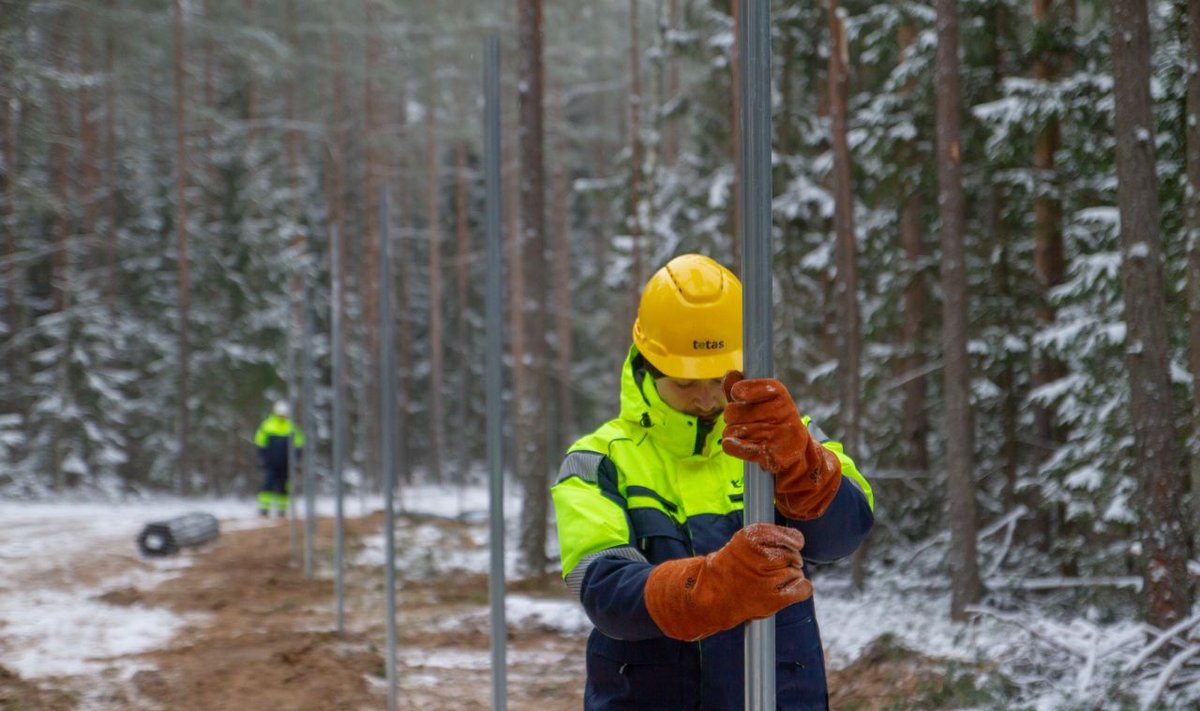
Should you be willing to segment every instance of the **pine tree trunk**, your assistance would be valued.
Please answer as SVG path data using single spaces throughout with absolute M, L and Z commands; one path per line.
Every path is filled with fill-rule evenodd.
M 1000 416 L 1000 430 L 1002 434 L 1002 442 L 1000 446 L 1000 464 L 1004 472 L 1004 483 L 1002 493 L 1002 504 L 1007 511 L 1017 506 L 1017 488 L 1019 468 L 1019 412 L 1021 396 L 1018 391 L 1015 357 L 1012 353 L 1005 352 L 1001 356 L 1001 373 L 998 384 L 1001 391 Z M 994 177 L 987 181 L 991 184 L 989 195 L 989 232 L 997 246 L 995 264 L 995 278 L 998 294 L 1006 304 L 1011 304 L 1010 314 L 1016 313 L 1018 300 L 1014 283 L 1012 264 L 1014 247 L 1013 237 L 1004 220 L 1004 192 Z M 1006 324 L 1002 328 L 1013 329 L 1016 325 Z
M 62 86 L 56 86 L 51 89 L 53 93 L 53 120 L 57 136 L 51 142 L 50 159 L 54 194 L 59 204 L 55 212 L 51 228 L 53 247 L 51 259 L 51 277 L 52 313 L 64 317 L 71 306 L 71 291 L 74 277 L 71 250 L 71 231 L 70 210 L 75 201 L 70 189 L 70 177 L 73 173 L 67 142 L 74 129 L 69 116 L 68 89 Z M 53 486 L 60 492 L 68 486 L 64 464 L 67 455 L 68 437 L 65 420 L 54 417 L 48 425 L 50 429 L 50 461 L 53 473 Z M 55 395 L 63 403 L 71 402 L 72 398 L 68 383 L 72 328 L 68 320 L 60 345 L 61 354 L 55 366 Z M 70 15 L 65 11 L 61 16 L 61 24 L 52 34 L 57 44 L 65 47 L 69 45 L 68 31 Z M 72 70 L 65 52 L 56 58 L 56 69 L 64 75 Z
M 190 343 L 190 277 L 186 195 L 187 187 L 187 162 L 185 96 L 185 27 L 182 0 L 174 0 L 174 61 L 176 172 L 176 202 L 175 211 L 178 270 L 178 328 L 179 350 L 177 433 L 179 458 L 176 493 L 183 496 L 190 490 L 190 422 L 189 393 L 191 348 Z
M 907 281 L 902 297 L 903 313 L 900 344 L 903 354 L 898 375 L 903 379 L 904 467 L 925 472 L 929 469 L 928 437 L 930 427 L 926 404 L 927 378 L 919 373 L 930 359 L 924 351 L 925 315 L 927 292 L 923 270 L 924 249 L 922 236 L 920 180 L 904 179 L 902 183 L 899 222 L 901 246 L 904 252 Z M 912 21 L 906 21 L 897 31 L 897 41 L 902 61 L 915 39 L 916 31 Z M 906 165 L 919 164 L 921 157 L 917 145 L 910 141 L 905 144 L 902 153 Z M 916 86 L 916 80 L 910 80 L 901 90 L 905 96 L 911 96 Z
M 571 364 L 573 355 L 572 340 L 572 302 L 570 290 L 571 260 L 569 207 L 571 190 L 567 164 L 568 154 L 566 104 L 565 92 L 559 87 L 554 104 L 556 121 L 559 128 L 555 140 L 552 219 L 553 259 L 553 294 L 556 353 L 556 362 L 554 382 L 557 405 L 553 453 L 558 454 L 564 452 L 575 432 L 572 389 Z
M 215 185 L 218 179 L 218 173 L 214 158 L 214 117 L 219 115 L 220 108 L 217 104 L 216 95 L 216 50 L 214 38 L 209 34 L 204 41 L 204 110 L 209 114 L 204 121 L 204 162 L 206 178 L 210 186 Z M 205 21 L 214 22 L 218 13 L 215 9 L 213 0 L 204 0 Z
M 1186 126 L 1186 170 L 1189 190 L 1185 205 L 1188 252 L 1188 298 L 1190 333 L 1190 355 L 1193 383 L 1192 423 L 1193 441 L 1200 442 L 1200 0 L 1188 0 L 1187 55 L 1190 59 L 1187 71 Z M 1192 529 L 1194 555 L 1200 555 L 1200 451 L 1192 451 L 1191 455 Z
M 51 139 L 50 156 L 50 165 L 54 193 L 61 205 L 55 210 L 52 226 L 53 251 L 51 258 L 52 275 L 51 279 L 52 309 L 53 313 L 64 313 L 70 306 L 71 261 L 69 243 L 71 227 L 69 217 L 70 206 L 75 205 L 75 199 L 70 193 L 70 179 L 73 172 L 68 150 L 68 138 L 75 132 L 69 117 L 68 88 L 57 86 L 52 89 L 53 118 L 57 136 Z M 63 13 L 61 24 L 52 35 L 60 45 L 66 46 L 69 41 L 67 29 L 70 15 Z M 55 61 L 57 70 L 66 73 L 73 70 L 67 65 L 66 52 Z
M 1058 196 L 1059 192 L 1055 156 L 1060 144 L 1059 124 L 1056 117 L 1051 117 L 1035 136 L 1033 166 L 1037 187 L 1034 200 L 1034 267 L 1041 291 L 1038 305 L 1035 311 L 1041 329 L 1052 329 L 1056 319 L 1056 310 L 1050 303 L 1050 291 L 1063 282 L 1065 275 L 1065 265 L 1061 201 Z M 1044 444 L 1043 452 L 1047 457 L 1062 438 L 1053 408 L 1037 405 L 1035 409 L 1036 435 Z M 1035 389 L 1065 376 L 1064 365 L 1048 354 L 1036 354 L 1032 385 Z M 1034 60 L 1033 75 L 1036 80 L 1050 82 L 1057 80 L 1059 57 L 1042 51 Z M 1033 17 L 1035 24 L 1057 23 L 1060 13 L 1053 10 L 1054 0 L 1033 0 Z
M 255 122 L 258 113 L 257 98 L 257 88 L 253 71 L 244 71 L 245 81 L 244 91 L 245 117 L 247 123 L 246 140 L 248 148 L 252 147 L 256 140 L 257 132 Z M 245 23 L 247 27 L 255 27 L 257 17 L 257 0 L 244 0 L 243 5 L 245 16 Z
M 118 229 L 119 225 L 118 202 L 119 179 L 117 170 L 118 158 L 116 92 L 116 31 L 110 29 L 105 32 L 104 57 L 105 72 L 109 80 L 105 82 L 104 95 L 105 149 L 103 186 L 108 230 L 105 242 L 105 253 L 104 262 L 106 275 L 105 294 L 110 304 L 115 304 L 120 285 Z M 107 0 L 106 6 L 111 13 L 116 0 Z
M 95 252 L 99 246 L 97 211 L 100 188 L 98 137 L 93 113 L 95 109 L 87 83 L 80 86 L 78 102 L 80 159 L 78 170 L 79 176 L 79 195 L 82 211 L 81 233 L 87 243 L 86 252 L 90 254 Z M 89 76 L 93 73 L 92 60 L 92 47 L 90 27 L 92 20 L 89 12 L 81 8 L 79 12 L 79 37 L 78 52 L 79 72 L 81 76 Z
M 429 85 L 426 115 L 426 165 L 429 265 L 429 340 L 430 382 L 427 391 L 430 397 L 430 412 L 431 444 L 429 455 L 429 467 L 434 481 L 443 482 L 442 462 L 445 450 L 443 384 L 444 378 L 442 296 L 441 278 L 440 177 L 438 154 L 437 80 L 433 79 Z
M 681 78 L 679 57 L 668 35 L 681 30 L 682 23 L 681 0 L 669 0 L 669 6 L 666 26 L 669 40 L 663 44 L 666 58 L 666 102 L 671 105 L 679 99 L 681 87 Z M 680 122 L 678 118 L 670 118 L 665 121 L 663 143 L 663 161 L 667 166 L 674 167 L 677 163 L 680 151 Z
M 630 0 L 630 34 L 629 57 L 630 85 L 629 109 L 630 173 L 629 200 L 626 218 L 632 241 L 631 267 L 630 276 L 635 288 L 631 290 L 631 314 L 636 314 L 642 282 L 642 247 L 643 227 L 641 219 L 642 162 L 641 115 L 642 100 L 639 25 L 639 0 Z M 632 322 L 632 317 L 627 320 Z
M 1150 32 L 1146 0 L 1115 0 L 1112 5 L 1114 31 L 1112 35 L 1115 110 L 1117 189 L 1122 249 L 1121 273 L 1127 334 L 1126 356 L 1131 392 L 1130 406 L 1138 487 L 1136 502 L 1141 521 L 1143 591 L 1146 620 L 1160 627 L 1168 627 L 1191 612 L 1186 565 L 1186 538 L 1179 493 L 1183 485 L 1173 419 L 1166 321 L 1166 300 L 1163 271 L 1150 78 Z
M 2 145 L 3 165 L 7 168 L 0 173 L 0 231 L 3 235 L 4 252 L 3 257 L 4 271 L 3 278 L 7 316 L 8 336 L 10 340 L 23 329 L 21 300 L 22 282 L 22 271 L 16 259 L 19 249 L 16 229 L 14 223 L 16 192 L 13 185 L 13 179 L 16 172 L 16 154 L 14 147 L 16 132 L 16 118 L 11 101 L 0 101 L 0 141 Z M 12 353 L 14 364 L 24 364 L 26 360 Z M 1 68 L 7 73 L 11 68 L 7 64 Z
M 393 310 L 394 337 L 398 339 L 396 346 L 397 367 L 396 392 L 392 395 L 396 400 L 396 430 L 387 434 L 395 439 L 396 465 L 399 480 L 411 484 L 414 479 L 415 464 L 419 459 L 414 449 L 422 441 L 411 433 L 412 416 L 410 404 L 418 400 L 412 394 L 415 390 L 414 361 L 414 310 L 411 290 L 416 278 L 415 260 L 405 258 L 397 259 L 393 256 L 391 271 L 393 275 L 392 295 L 396 306 Z M 407 243 L 403 237 L 417 235 L 418 206 L 422 197 L 419 188 L 405 188 L 400 191 L 407 197 L 403 208 L 399 207 L 400 199 L 395 199 L 396 209 L 403 213 L 400 217 L 406 217 L 407 231 L 398 228 L 392 241 L 392 255 L 416 255 L 417 250 L 413 238 Z M 405 152 L 392 166 L 397 175 L 414 175 L 418 172 L 419 161 Z M 407 128 L 406 117 L 399 111 L 395 140 L 397 144 Z M 405 87 L 401 85 L 398 106 L 406 106 Z
M 339 272 L 336 276 L 341 286 L 338 302 L 332 306 L 338 310 L 340 330 L 340 340 L 345 350 L 349 341 L 349 330 L 347 304 L 347 243 L 352 239 L 347 228 L 346 213 L 345 157 L 348 151 L 345 128 L 346 92 L 346 82 L 339 28 L 335 22 L 329 27 L 329 43 L 332 103 L 330 114 L 331 125 L 327 129 L 327 143 L 330 165 L 330 195 L 328 199 L 330 212 L 331 229 L 338 232 L 338 262 Z M 344 380 L 333 384 L 346 397 L 346 384 Z M 364 487 L 360 484 L 358 488 L 361 496 Z M 330 238 L 332 251 L 332 232 Z
M 548 448 L 550 444 L 544 414 L 546 410 L 545 384 L 548 376 L 544 305 L 549 295 L 546 282 L 545 189 L 543 98 L 544 77 L 542 36 L 543 8 L 541 0 L 518 0 L 518 16 L 519 136 L 521 159 L 521 218 L 520 259 L 525 269 L 524 279 L 527 290 L 519 304 L 526 312 L 525 324 L 526 332 L 524 361 L 514 364 L 518 371 L 527 371 L 518 405 L 518 468 L 522 485 L 523 505 L 520 547 L 526 573 L 539 575 L 545 570 L 547 530 L 549 469 Z
M 299 136 L 297 131 L 291 128 L 298 120 L 296 109 L 296 84 L 298 80 L 293 72 L 284 82 L 284 107 L 288 128 L 284 133 L 288 195 L 288 220 L 292 227 L 290 246 L 298 267 L 293 270 L 290 295 L 291 311 L 291 325 L 288 342 L 295 356 L 290 362 L 296 366 L 288 375 L 291 386 L 289 394 L 293 403 L 299 403 L 299 408 L 293 415 L 297 424 L 302 422 L 304 409 L 310 408 L 313 404 L 302 401 L 302 396 L 299 392 L 304 360 L 302 350 L 308 345 L 304 341 L 304 312 L 306 308 L 306 279 L 308 246 L 304 232 L 300 229 L 301 217 L 300 202 L 301 198 Z M 287 0 L 284 8 L 286 37 L 289 48 L 299 56 L 301 49 L 296 36 L 296 0 Z M 311 456 L 308 463 L 297 462 L 293 467 L 297 479 L 291 482 L 292 490 L 298 493 L 302 490 L 304 479 L 301 475 L 300 464 L 311 465 Z
M 474 400 L 470 395 L 473 391 L 471 370 L 474 352 L 471 346 L 470 316 L 471 312 L 469 257 L 469 218 L 468 201 L 469 195 L 467 155 L 467 141 L 461 138 L 455 142 L 455 239 L 456 245 L 455 274 L 457 299 L 454 311 L 456 315 L 457 366 L 459 373 L 456 403 L 455 426 L 470 430 L 471 413 L 468 404 Z M 457 469 L 461 480 L 465 482 L 473 454 L 471 446 L 464 444 L 458 448 Z M 459 136 L 467 135 L 463 119 L 468 114 L 468 106 L 465 94 L 465 83 L 460 80 L 458 100 Z
M 379 296 L 381 285 L 378 281 L 379 242 L 381 229 L 379 191 L 384 182 L 383 160 L 380 149 L 384 134 L 383 101 L 386 92 L 380 82 L 384 73 L 383 42 L 379 35 L 384 19 L 380 0 L 365 0 L 366 66 L 364 120 L 364 149 L 365 179 L 363 189 L 364 229 L 361 268 L 363 275 L 371 275 L 361 280 L 364 327 L 368 368 L 362 376 L 377 384 L 381 365 L 379 361 Z M 381 469 L 379 442 L 391 433 L 381 433 L 379 417 L 380 397 L 395 397 L 396 393 L 381 393 L 376 384 L 366 387 L 367 401 L 359 404 L 365 409 L 359 427 L 366 430 L 364 455 L 367 472 L 376 477 L 381 491 L 386 475 Z M 390 249 L 389 254 L 395 255 L 398 250 Z
M 905 185 L 900 214 L 900 236 L 905 258 L 908 281 L 903 294 L 903 321 L 901 331 L 901 350 L 905 354 L 901 361 L 901 376 L 904 380 L 903 390 L 904 436 L 904 463 L 907 468 L 926 472 L 929 467 L 928 438 L 930 425 L 926 407 L 927 382 L 925 376 L 920 373 L 929 359 L 923 348 L 923 339 L 927 293 L 922 272 L 922 262 L 924 258 L 920 217 L 921 205 L 919 185 Z
M 730 64 L 730 72 L 731 90 L 730 94 L 731 120 L 730 142 L 734 180 L 730 187 L 731 205 L 730 228 L 727 233 L 731 236 L 730 261 L 729 266 L 734 273 L 740 275 L 741 263 L 741 249 L 743 236 L 741 232 L 743 207 L 740 187 L 744 178 L 742 174 L 741 117 L 742 93 L 740 72 L 741 60 L 741 49 L 737 40 L 742 36 L 741 27 L 740 0 L 730 0 L 730 10 L 733 21 L 733 28 Z
M 946 468 L 948 477 L 946 518 L 950 533 L 951 619 L 965 621 L 967 606 L 978 601 L 981 593 L 976 546 L 976 511 L 969 362 L 967 349 L 968 333 L 968 311 L 965 265 L 965 205 L 962 182 L 960 114 L 961 106 L 958 67 L 959 36 L 956 0 L 936 0 L 937 21 L 936 84 L 938 173 L 942 254 L 941 265 L 943 300 L 943 346 L 945 405 Z
M 829 0 L 828 17 L 831 35 L 829 67 L 829 83 L 831 114 L 831 144 L 833 159 L 834 224 L 836 237 L 837 278 L 835 284 L 840 313 L 838 319 L 840 412 L 845 448 L 850 452 L 859 452 L 862 445 L 860 434 L 860 323 L 858 297 L 857 243 L 855 232 L 854 199 L 851 171 L 851 159 L 847 133 L 848 129 L 848 50 L 844 26 L 837 0 Z M 865 573 L 865 546 L 861 546 L 853 556 L 852 581 L 855 589 L 862 590 Z

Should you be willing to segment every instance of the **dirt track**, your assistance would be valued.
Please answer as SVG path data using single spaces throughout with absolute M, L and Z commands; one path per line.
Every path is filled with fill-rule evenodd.
M 208 549 L 191 554 L 195 562 L 178 576 L 147 591 L 129 587 L 109 591 L 100 598 L 109 604 L 163 607 L 197 618 L 161 650 L 118 661 L 100 678 L 64 677 L 27 682 L 0 667 L 0 707 L 3 711 L 88 709 L 99 711 L 283 711 L 380 709 L 386 701 L 383 580 L 377 567 L 348 567 L 346 578 L 346 634 L 334 634 L 333 584 L 329 574 L 333 523 L 322 520 L 317 531 L 317 573 L 311 581 L 294 562 L 286 520 L 266 527 L 227 533 Z M 406 580 L 398 570 L 398 706 L 403 709 L 490 709 L 489 635 L 486 625 L 486 577 L 458 574 L 451 579 Z M 508 688 L 511 707 L 554 711 L 581 708 L 583 638 L 539 630 L 510 630 L 508 644 Z M 69 577 L 71 581 L 99 579 L 117 566 L 136 564 L 135 557 L 113 554 L 82 560 Z M 348 559 L 352 559 L 360 535 L 379 532 L 379 516 L 347 523 Z M 563 596 L 561 581 L 552 580 L 519 586 L 525 594 Z M 469 541 L 460 522 L 438 519 L 432 522 L 459 546 Z M 122 679 L 117 665 L 132 661 L 148 668 Z M 406 518 L 398 521 L 398 546 L 403 545 Z M 68 583 L 42 578 L 41 585 Z
M 346 577 L 346 634 L 334 634 L 333 583 L 331 579 L 332 522 L 323 519 L 317 528 L 316 576 L 308 580 L 294 558 L 287 521 L 224 533 L 213 546 L 187 554 L 193 562 L 174 577 L 151 588 L 118 587 L 98 596 L 106 604 L 168 609 L 191 620 L 168 644 L 145 654 L 103 660 L 112 665 L 98 675 L 25 680 L 0 665 L 0 711 L 297 711 L 378 709 L 386 707 L 384 585 L 379 566 L 348 566 Z M 486 576 L 460 572 L 435 574 L 439 566 L 421 565 L 398 569 L 398 708 L 426 711 L 490 709 L 491 686 Z M 513 624 L 510 618 L 507 653 L 508 708 L 562 711 L 582 709 L 584 634 L 565 634 L 547 625 Z M 883 646 L 868 651 L 848 669 L 829 672 L 833 708 L 845 711 L 953 707 L 953 694 L 945 694 L 940 664 L 900 648 Z M 121 545 L 110 551 L 92 551 L 65 570 L 36 572 L 36 580 L 6 582 L 67 589 L 80 585 L 94 586 L 132 566 L 151 567 Z M 397 516 L 397 550 L 418 550 L 417 525 L 459 549 L 477 546 L 465 523 L 454 520 Z M 566 592 L 556 575 L 537 580 L 510 581 L 508 591 L 530 596 L 565 599 Z M 382 531 L 380 516 L 347 523 L 347 560 L 354 560 L 362 538 Z M 941 703 L 918 703 L 923 691 L 932 691 Z

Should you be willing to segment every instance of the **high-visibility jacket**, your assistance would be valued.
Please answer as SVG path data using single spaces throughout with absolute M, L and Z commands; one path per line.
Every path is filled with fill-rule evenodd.
M 552 490 L 564 581 L 578 597 L 595 628 L 588 639 L 585 709 L 592 711 L 619 709 L 728 711 L 744 708 L 744 625 L 693 643 L 666 638 L 648 614 L 642 592 L 653 565 L 667 560 L 706 554 L 720 549 L 743 524 L 743 462 L 724 453 L 719 443 L 725 426 L 722 416 L 709 426 L 664 404 L 635 349 L 631 349 L 622 373 L 620 415 L 570 446 Z M 777 708 L 789 711 L 825 711 L 828 698 L 822 649 L 812 599 L 785 608 L 776 615 Z M 834 561 L 853 553 L 873 525 L 873 496 L 869 485 L 836 441 L 825 443 L 842 460 L 842 486 L 824 515 L 812 521 L 792 521 L 776 512 L 776 523 L 799 529 L 805 535 L 805 563 Z
M 289 437 L 293 439 L 294 447 L 299 454 L 305 443 L 304 433 L 289 419 L 272 414 L 261 423 L 255 434 L 255 442 L 260 462 L 266 471 L 286 475 L 288 460 L 288 443 Z

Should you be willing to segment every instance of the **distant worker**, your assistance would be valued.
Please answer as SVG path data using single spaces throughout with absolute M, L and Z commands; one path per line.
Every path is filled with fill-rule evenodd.
M 264 483 L 258 494 L 259 515 L 266 517 L 274 510 L 281 517 L 286 516 L 289 498 L 288 463 L 289 452 L 288 441 L 292 437 L 298 460 L 305 443 L 304 433 L 293 424 L 290 418 L 290 407 L 286 401 L 280 400 L 275 403 L 271 414 L 260 425 L 255 435 L 255 443 L 260 463 L 263 469 Z
M 584 709 L 740 711 L 744 701 L 744 623 L 775 614 L 776 704 L 780 711 L 824 711 L 829 707 L 825 667 L 807 569 L 808 562 L 838 560 L 855 551 L 874 524 L 871 488 L 838 442 L 830 441 L 797 408 L 783 383 L 773 378 L 743 379 L 742 286 L 734 274 L 708 257 L 692 254 L 675 257 L 646 283 L 620 379 L 620 414 L 571 445 L 552 490 L 565 581 L 595 626 L 587 643 Z M 743 526 L 743 460 L 756 462 L 773 477 L 774 521 Z

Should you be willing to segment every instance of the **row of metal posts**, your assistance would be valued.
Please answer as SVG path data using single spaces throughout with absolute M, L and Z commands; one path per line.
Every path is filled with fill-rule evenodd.
M 771 109 L 769 0 L 743 0 L 740 4 L 741 100 L 742 219 L 744 302 L 744 369 L 748 378 L 773 375 L 771 272 Z M 497 711 L 507 709 L 502 416 L 502 268 L 500 177 L 500 55 L 498 34 L 487 36 L 483 48 L 485 220 L 486 254 L 486 431 L 489 478 L 489 586 L 492 674 L 492 708 Z M 381 457 L 384 470 L 384 514 L 388 711 L 397 709 L 397 656 L 394 498 L 396 479 L 393 455 L 395 372 L 391 333 L 389 215 L 387 190 L 380 187 L 380 269 Z M 333 447 L 331 467 L 335 490 L 335 572 L 336 630 L 344 632 L 344 500 L 345 410 L 343 396 L 341 237 L 334 227 L 331 242 L 331 341 L 333 392 Z M 775 630 L 773 617 L 747 624 L 745 647 L 745 710 L 766 711 L 775 708 Z M 745 524 L 773 521 L 773 480 L 755 464 L 745 464 Z M 303 431 L 314 437 L 312 363 L 313 315 L 306 297 L 304 314 L 303 383 Z M 304 468 L 305 529 L 304 534 L 304 572 L 312 577 L 315 522 L 314 458 Z M 294 404 L 295 357 L 288 348 L 289 398 Z M 291 546 L 296 550 L 296 519 L 291 522 Z

